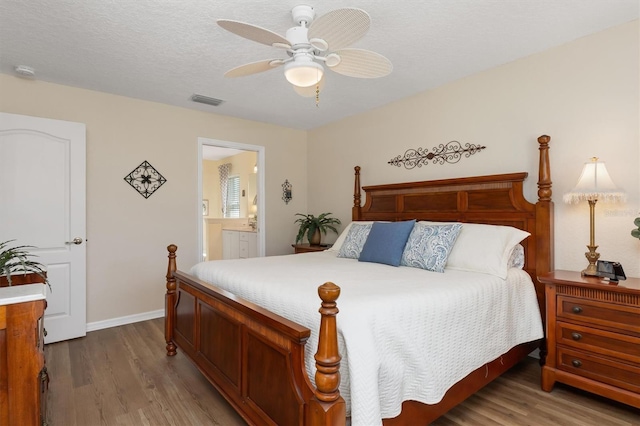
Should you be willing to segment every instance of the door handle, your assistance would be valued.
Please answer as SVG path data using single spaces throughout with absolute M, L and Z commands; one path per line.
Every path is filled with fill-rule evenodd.
M 65 243 L 68 244 L 73 244 L 78 245 L 82 244 L 83 240 L 82 238 L 78 237 L 77 237 L 72 240 L 73 241 L 67 242 Z

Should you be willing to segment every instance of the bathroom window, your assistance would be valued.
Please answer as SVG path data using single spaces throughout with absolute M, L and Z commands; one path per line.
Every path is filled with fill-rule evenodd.
M 225 215 L 226 218 L 240 218 L 240 181 L 239 176 L 229 176 L 228 180 L 227 193 L 227 201 Z

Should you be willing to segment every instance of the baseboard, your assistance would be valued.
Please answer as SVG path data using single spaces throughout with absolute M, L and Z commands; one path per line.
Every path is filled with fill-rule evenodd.
M 89 332 L 133 323 L 164 317 L 165 312 L 163 308 L 159 310 L 137 314 L 89 323 L 87 323 L 86 331 Z

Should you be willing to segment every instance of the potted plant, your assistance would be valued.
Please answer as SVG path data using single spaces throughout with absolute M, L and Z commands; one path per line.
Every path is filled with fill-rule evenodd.
M 308 240 L 311 245 L 320 245 L 321 241 L 321 234 L 327 235 L 327 230 L 330 230 L 338 234 L 338 231 L 334 225 L 340 225 L 341 223 L 339 219 L 331 217 L 329 216 L 333 213 L 323 213 L 317 216 L 297 213 L 296 216 L 301 216 L 294 221 L 300 225 L 296 239 L 296 243 L 301 242 L 306 234 Z
M 631 230 L 631 233 L 632 237 L 640 239 L 640 217 L 636 217 L 634 221 L 634 225 L 638 228 Z
M 0 286 L 12 286 L 14 275 L 21 274 L 25 275 L 30 274 L 35 274 L 42 278 L 42 282 L 46 283 L 50 287 L 46 274 L 46 267 L 39 262 L 30 259 L 36 256 L 28 252 L 28 250 L 36 247 L 26 245 L 11 247 L 8 244 L 15 240 L 0 242 Z

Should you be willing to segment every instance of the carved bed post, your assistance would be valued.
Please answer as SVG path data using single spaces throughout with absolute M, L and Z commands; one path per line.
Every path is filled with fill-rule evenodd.
M 536 274 L 539 275 L 549 272 L 554 269 L 554 261 L 553 244 L 548 243 L 554 239 L 553 232 L 554 207 L 552 200 L 552 185 L 549 158 L 549 147 L 550 137 L 546 135 L 542 135 L 538 139 L 540 155 L 539 160 L 538 201 L 536 204 L 536 234 L 538 238 L 537 244 L 538 250 L 536 258 Z
M 536 244 L 537 248 L 536 253 L 536 291 L 543 321 L 543 326 L 546 334 L 545 294 L 544 285 L 537 280 L 537 276 L 547 273 L 554 269 L 554 205 L 552 201 L 552 184 L 550 171 L 549 154 L 549 148 L 550 136 L 543 135 L 538 138 L 539 152 L 538 200 L 536 204 Z M 540 344 L 540 365 L 544 365 L 547 355 L 546 338 L 543 338 Z
M 166 279 L 167 279 L 166 286 L 167 291 L 165 297 L 165 336 L 167 356 L 172 356 L 176 355 L 176 346 L 173 340 L 173 331 L 175 319 L 176 287 L 176 280 L 173 274 L 177 269 L 176 262 L 176 256 L 177 246 L 172 244 L 167 247 L 168 253 L 168 263 Z
M 352 220 L 356 221 L 360 220 L 361 212 L 361 197 L 360 176 L 360 172 L 361 168 L 358 166 L 353 167 L 355 171 L 354 194 L 354 205 L 352 209 Z
M 320 310 L 321 318 L 318 347 L 315 357 L 317 370 L 315 376 L 316 387 L 315 396 L 309 403 L 309 424 L 316 425 L 344 425 L 346 421 L 346 409 L 344 400 L 339 394 L 340 374 L 339 370 L 341 357 L 338 348 L 336 317 L 338 312 L 336 301 L 340 293 L 340 287 L 328 281 L 317 289 L 322 302 Z
M 550 175 L 549 152 L 548 154 L 550 137 L 546 135 L 543 135 L 538 138 L 539 148 L 539 174 L 538 185 L 539 189 L 538 194 L 540 200 L 549 201 L 551 200 L 551 186 L 552 184 Z

